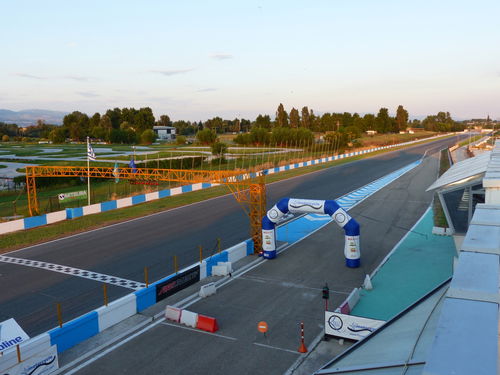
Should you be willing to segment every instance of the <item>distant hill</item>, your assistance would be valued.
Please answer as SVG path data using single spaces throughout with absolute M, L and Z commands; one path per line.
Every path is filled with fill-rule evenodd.
M 53 124 L 58 125 L 62 124 L 63 118 L 68 112 L 53 111 L 49 110 L 37 109 L 32 109 L 17 111 L 13 111 L 4 109 L 0 109 L 0 122 L 10 123 L 14 123 L 18 125 L 23 127 L 31 125 L 36 125 L 37 120 L 44 120 L 48 124 Z

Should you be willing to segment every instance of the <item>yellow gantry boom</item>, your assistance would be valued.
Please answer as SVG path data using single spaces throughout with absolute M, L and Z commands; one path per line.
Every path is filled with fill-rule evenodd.
M 266 204 L 266 197 L 264 175 L 255 173 L 251 174 L 240 171 L 224 170 L 217 171 L 201 170 L 186 170 L 120 167 L 118 171 L 113 167 L 57 166 L 27 166 L 26 171 L 26 183 L 30 216 L 39 214 L 38 202 L 36 188 L 36 177 L 69 177 L 116 178 L 139 181 L 171 181 L 183 183 L 207 183 L 227 185 L 238 202 L 242 204 L 250 219 L 251 235 L 254 242 L 254 252 L 261 252 L 261 220 L 265 212 Z

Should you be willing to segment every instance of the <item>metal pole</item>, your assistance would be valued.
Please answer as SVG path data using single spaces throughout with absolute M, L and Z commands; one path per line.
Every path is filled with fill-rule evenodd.
M 146 287 L 147 288 L 149 287 L 148 276 L 148 268 L 146 267 L 144 267 L 144 276 Z
M 104 303 L 105 306 L 108 306 L 108 299 L 107 288 L 107 284 L 104 283 L 103 286 Z
M 88 153 L 89 147 L 89 137 L 87 137 L 87 163 L 88 181 L 88 205 L 90 205 L 90 161 Z
M 57 303 L 57 314 L 59 326 L 60 327 L 62 328 L 63 325 L 62 316 L 61 304 L 59 303 Z
M 16 346 L 17 358 L 19 364 L 21 361 L 21 355 L 20 346 L 18 343 Z

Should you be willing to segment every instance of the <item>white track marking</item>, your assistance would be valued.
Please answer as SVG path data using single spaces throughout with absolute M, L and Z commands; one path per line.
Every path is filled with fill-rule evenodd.
M 287 349 L 276 347 L 264 344 L 254 342 L 253 344 L 257 346 L 261 346 L 261 347 L 273 349 L 287 352 L 292 353 L 298 355 L 302 354 L 297 351 L 295 351 Z
M 190 327 L 179 325 L 178 325 L 164 321 L 160 324 L 164 325 L 174 327 L 191 331 L 199 333 L 205 334 L 222 338 L 234 341 L 238 341 L 238 339 L 233 337 L 226 336 L 205 331 L 196 329 Z

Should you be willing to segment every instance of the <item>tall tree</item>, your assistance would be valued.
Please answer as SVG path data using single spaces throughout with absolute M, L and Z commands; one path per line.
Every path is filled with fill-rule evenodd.
M 255 127 L 269 129 L 271 126 L 271 119 L 269 115 L 263 115 L 259 114 L 256 119 L 255 122 Z
M 284 108 L 283 104 L 281 103 L 280 103 L 277 109 L 276 114 L 276 126 L 281 127 L 289 126 L 288 125 L 288 115 Z
M 396 119 L 397 127 L 399 131 L 405 131 L 408 126 L 408 117 L 409 119 L 408 111 L 404 109 L 402 105 L 399 105 L 396 112 Z
M 156 123 L 160 126 L 171 126 L 172 123 L 169 116 L 167 115 L 161 115 L 159 121 Z
M 305 128 L 310 129 L 311 127 L 311 118 L 309 110 L 307 106 L 304 106 L 301 111 L 301 126 Z M 311 109 L 311 113 L 312 115 L 312 111 Z
M 292 108 L 290 112 L 290 127 L 293 128 L 298 128 L 300 123 L 300 119 L 298 110 L 294 108 Z
M 381 108 L 378 113 L 375 119 L 375 126 L 378 133 L 387 133 L 391 131 L 392 126 L 392 122 L 388 112 L 388 108 Z

